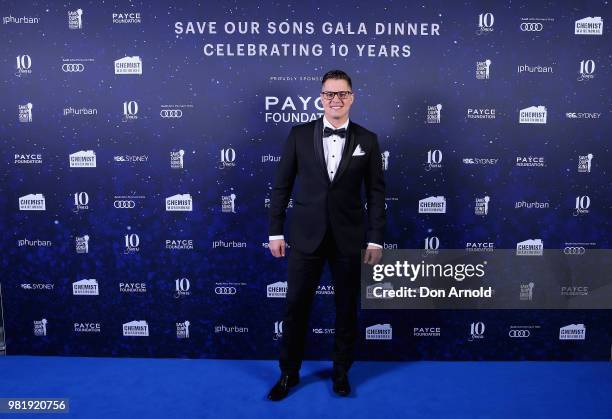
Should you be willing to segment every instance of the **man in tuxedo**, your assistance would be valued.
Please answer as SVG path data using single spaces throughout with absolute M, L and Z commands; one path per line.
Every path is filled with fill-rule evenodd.
M 269 249 L 274 257 L 285 257 L 285 243 L 283 230 L 287 205 L 293 190 L 294 196 L 294 207 L 287 240 L 289 244 L 287 292 L 279 361 L 281 377 L 267 395 L 270 400 L 281 400 L 287 396 L 290 388 L 298 384 L 311 306 L 326 260 L 332 275 L 336 313 L 333 361 L 333 390 L 344 397 L 351 392 L 347 374 L 353 362 L 354 347 L 358 334 L 357 313 L 360 294 L 360 267 L 361 251 L 367 244 L 363 263 L 376 264 L 382 257 L 383 234 L 385 225 L 385 186 L 382 167 L 382 159 L 376 134 L 349 120 L 349 112 L 354 100 L 351 79 L 344 71 L 334 70 L 325 74 L 322 80 L 321 97 L 324 109 L 324 116 L 314 121 L 292 127 L 282 153 L 271 195 L 269 218 Z M 368 217 L 367 230 L 362 199 L 362 186 L 364 186 Z

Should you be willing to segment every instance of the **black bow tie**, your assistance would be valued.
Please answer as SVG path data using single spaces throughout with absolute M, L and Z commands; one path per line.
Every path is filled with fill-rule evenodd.
M 339 129 L 334 129 L 327 127 L 324 128 L 323 136 L 326 137 L 333 135 L 336 135 L 342 138 L 345 138 L 347 129 L 343 128 Z

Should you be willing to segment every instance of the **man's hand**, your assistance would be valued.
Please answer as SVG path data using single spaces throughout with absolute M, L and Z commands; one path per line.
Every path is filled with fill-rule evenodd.
M 277 240 L 273 240 L 269 241 L 269 248 L 273 256 L 277 258 L 280 257 L 284 257 L 285 255 L 285 240 L 281 239 Z
M 378 264 L 382 258 L 382 249 L 375 246 L 368 245 L 367 249 L 366 249 L 363 262 L 371 265 Z

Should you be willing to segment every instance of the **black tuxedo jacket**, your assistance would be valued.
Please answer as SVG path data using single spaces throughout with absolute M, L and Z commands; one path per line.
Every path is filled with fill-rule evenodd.
M 282 235 L 287 206 L 295 183 L 293 212 L 287 242 L 302 252 L 312 253 L 321 242 L 329 225 L 338 246 L 348 253 L 359 253 L 367 241 L 383 245 L 383 236 L 385 224 L 385 185 L 382 167 L 382 159 L 376 134 L 351 121 L 348 126 L 343 153 L 333 181 L 329 181 L 323 147 L 323 117 L 313 121 L 292 127 L 284 147 L 272 190 L 269 215 L 269 235 Z M 364 185 L 368 217 L 367 230 L 362 195 L 362 185 Z M 352 156 L 358 144 L 365 155 Z

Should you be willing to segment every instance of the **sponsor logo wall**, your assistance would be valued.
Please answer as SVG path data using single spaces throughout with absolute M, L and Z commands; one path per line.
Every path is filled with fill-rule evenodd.
M 268 248 L 267 220 L 272 184 L 290 126 L 321 117 L 320 76 L 329 69 L 342 68 L 352 76 L 355 99 L 350 118 L 378 134 L 387 191 L 386 249 L 423 249 L 424 257 L 441 249 L 467 249 L 473 253 L 512 248 L 518 262 L 556 248 L 578 258 L 590 249 L 609 249 L 611 234 L 610 158 L 612 91 L 609 6 L 569 2 L 469 5 L 448 3 L 385 5 L 344 1 L 333 4 L 318 2 L 292 5 L 291 17 L 272 5 L 212 3 L 175 9 L 172 2 L 38 6 L 18 1 L 4 2 L 0 18 L 0 51 L 2 167 L 0 171 L 2 293 L 7 353 L 103 356 L 157 356 L 276 359 L 287 290 L 286 261 L 273 259 Z M 361 310 L 359 359 L 564 359 L 609 360 L 611 312 L 603 310 L 441 311 Z M 330 358 L 334 333 L 333 282 L 327 267 L 315 294 L 306 357 Z M 542 290 L 536 278 L 520 276 L 514 285 L 517 301 L 532 301 Z M 594 291 L 578 283 L 561 285 L 556 293 L 577 299 Z M 293 199 L 286 213 L 292 219 Z

